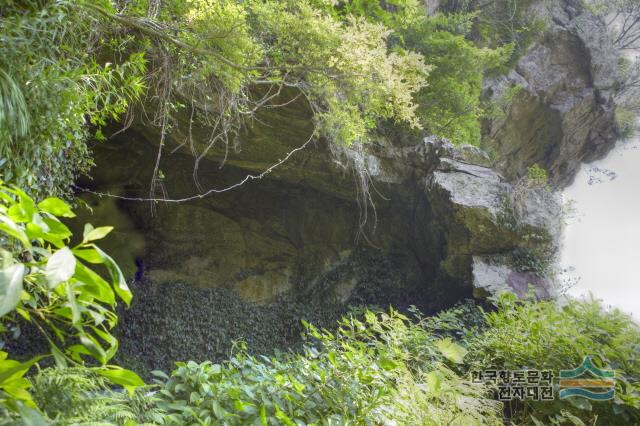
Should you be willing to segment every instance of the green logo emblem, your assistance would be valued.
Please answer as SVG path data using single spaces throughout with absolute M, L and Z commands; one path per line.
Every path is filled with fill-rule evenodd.
M 560 379 L 559 383 L 560 387 L 559 396 L 561 400 L 575 396 L 581 396 L 592 400 L 596 400 L 600 401 L 613 399 L 615 391 L 614 371 L 601 369 L 595 366 L 590 357 L 586 356 L 579 367 L 571 370 L 560 370 Z M 586 372 L 589 372 L 593 378 L 578 378 Z

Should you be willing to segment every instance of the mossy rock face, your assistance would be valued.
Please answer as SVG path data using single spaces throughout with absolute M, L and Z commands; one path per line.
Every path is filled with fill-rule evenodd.
M 332 288 L 315 288 L 328 283 L 325 277 L 352 260 L 354 252 L 367 247 L 404 268 L 401 276 L 411 288 L 427 288 L 431 278 L 416 259 L 412 242 L 415 210 L 425 210 L 424 201 L 415 197 L 418 192 L 415 177 L 428 172 L 435 160 L 433 153 L 411 147 L 373 144 L 365 148 L 335 148 L 318 141 L 294 155 L 283 165 L 261 179 L 252 180 L 231 190 L 179 203 L 150 203 L 87 195 L 88 203 L 94 206 L 94 216 L 84 215 L 77 220 L 105 224 L 112 218 L 118 219 L 126 233 L 109 247 L 118 261 L 124 265 L 129 278 L 144 276 L 159 285 L 179 282 L 202 288 L 225 288 L 233 291 L 245 301 L 268 304 L 280 298 L 312 297 L 319 302 L 350 299 L 353 290 L 364 282 L 367 271 L 359 267 L 360 277 L 352 274 L 348 279 L 331 281 Z M 308 116 L 291 107 L 262 119 L 268 123 L 248 128 L 241 141 L 241 150 L 229 152 L 223 167 L 220 162 L 226 153 L 216 146 L 198 163 L 198 183 L 203 191 L 213 188 L 224 188 L 243 181 L 248 174 L 257 174 L 276 163 L 308 138 L 311 127 Z M 159 136 L 151 128 L 137 125 L 95 148 L 96 166 L 91 181 L 79 183 L 96 191 L 124 197 L 147 198 Z M 168 136 L 160 168 L 164 177 L 160 185 L 168 198 L 188 197 L 199 192 L 194 180 L 194 159 L 188 148 L 180 146 L 180 134 Z M 372 191 L 376 209 L 363 227 L 352 165 L 360 160 L 376 186 Z M 194 141 L 201 144 L 205 129 L 193 129 Z M 430 252 L 422 252 L 421 258 L 433 257 Z

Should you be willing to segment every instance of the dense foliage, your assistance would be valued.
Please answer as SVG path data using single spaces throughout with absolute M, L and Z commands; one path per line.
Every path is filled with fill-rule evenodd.
M 480 135 L 479 121 L 485 112 L 480 102 L 481 81 L 485 72 L 502 66 L 509 57 L 513 43 L 508 40 L 489 43 L 490 47 L 477 47 L 478 16 L 470 6 L 451 13 L 428 14 L 419 0 L 297 1 L 176 0 L 164 1 L 54 1 L 4 1 L 0 6 L 0 52 L 4 58 L 0 71 L 0 171 L 6 180 L 37 196 L 67 195 L 76 176 L 89 170 L 92 164 L 88 141 L 105 139 L 101 129 L 105 124 L 124 119 L 125 126 L 138 119 L 159 129 L 158 161 L 162 155 L 167 134 L 184 139 L 195 125 L 210 129 L 210 139 L 203 141 L 188 140 L 195 157 L 194 178 L 199 161 L 216 145 L 237 146 L 240 130 L 262 111 L 303 99 L 314 116 L 315 135 L 340 144 L 370 141 L 380 130 L 395 128 L 402 132 L 424 131 L 449 138 L 458 143 L 478 143 Z M 163 175 L 157 166 L 151 178 L 151 195 L 155 194 Z
M 396 312 L 384 313 L 367 311 L 346 316 L 333 333 L 305 323 L 305 349 L 298 353 L 280 353 L 270 357 L 248 355 L 239 343 L 229 360 L 219 363 L 179 362 L 171 375 L 156 371 L 155 393 L 143 388 L 131 396 L 111 388 L 97 375 L 81 369 L 44 369 L 32 378 L 34 398 L 46 415 L 66 424 L 83 419 L 115 424 L 222 424 L 288 425 L 307 424 L 352 424 L 497 425 L 506 422 L 522 425 L 556 424 L 589 425 L 637 424 L 640 418 L 640 328 L 629 317 L 617 311 L 606 310 L 596 301 L 570 301 L 563 306 L 551 301 L 519 301 L 509 292 L 497 299 L 496 308 L 486 312 L 471 304 L 462 305 L 431 317 L 408 318 Z M 504 405 L 493 398 L 495 386 L 490 383 L 473 383 L 471 371 L 489 369 L 549 369 L 555 372 L 577 366 L 587 354 L 600 366 L 616 370 L 616 395 L 614 401 L 592 402 L 580 397 L 563 400 L 513 402 Z
M 3 59 L 0 68 L 0 169 L 3 179 L 40 196 L 68 194 L 69 186 L 78 173 L 86 173 L 93 163 L 86 144 L 87 138 L 108 121 L 116 119 L 125 111 L 129 102 L 138 98 L 142 91 L 142 73 L 145 67 L 142 54 L 119 54 L 120 60 L 98 57 L 95 50 L 105 41 L 101 39 L 102 23 L 81 9 L 73 7 L 71 2 L 41 2 L 45 6 L 39 7 L 37 2 L 4 2 L 0 3 L 0 55 Z M 119 39 L 113 38 L 108 42 L 117 45 Z M 88 124 L 94 126 L 94 132 L 90 132 Z
M 425 85 L 429 68 L 420 54 L 388 45 L 392 29 L 351 15 L 339 21 L 307 1 L 173 1 L 93 2 L 60 0 L 43 2 L 4 2 L 0 10 L 3 63 L 0 74 L 2 137 L 0 144 L 4 179 L 33 191 L 49 194 L 66 193 L 76 174 L 87 171 L 91 163 L 86 144 L 90 128 L 101 139 L 100 127 L 108 120 L 117 120 L 133 101 L 140 101 L 138 116 L 161 129 L 159 157 L 166 133 L 182 130 L 176 116 L 186 110 L 192 121 L 212 128 L 211 139 L 197 148 L 199 159 L 216 143 L 233 144 L 243 123 L 261 109 L 286 104 L 302 96 L 315 116 L 316 134 L 342 144 L 367 140 L 379 120 L 389 120 L 420 128 L 413 95 Z M 152 193 L 159 173 L 156 168 L 152 181 Z
M 49 344 L 50 352 L 58 366 L 83 365 L 86 360 L 99 362 L 96 372 L 126 386 L 143 383 L 134 373 L 106 364 L 117 353 L 118 341 L 110 332 L 117 322 L 117 316 L 114 312 L 117 297 L 128 304 L 131 299 L 131 294 L 120 270 L 111 257 L 94 243 L 108 234 L 112 228 L 86 225 L 81 242 L 70 246 L 71 233 L 59 218 L 75 216 L 70 206 L 58 198 L 47 198 L 37 204 L 23 190 L 6 186 L 0 181 L 0 256 L 2 260 L 0 275 L 0 330 L 4 347 L 6 340 L 20 338 L 21 326 L 28 325 L 38 330 Z M 32 365 L 41 360 L 41 355 L 23 363 L 8 359 L 7 352 L 0 352 L 0 402 L 14 412 L 21 412 L 34 405 L 28 390 L 29 384 L 23 377 Z M 107 282 L 90 265 L 104 265 L 112 281 Z
M 596 402 L 581 398 L 573 398 L 550 402 L 527 401 L 522 405 L 513 404 L 509 406 L 507 414 L 522 421 L 532 421 L 536 424 L 563 424 L 572 421 L 576 424 L 582 424 L 570 419 L 577 417 L 586 424 L 610 425 L 617 424 L 637 424 L 640 420 L 640 327 L 628 316 L 617 310 L 607 310 L 596 300 L 571 301 L 562 306 L 550 300 L 536 303 L 517 301 L 514 295 L 508 293 L 498 299 L 498 310 L 485 315 L 487 326 L 482 334 L 469 341 L 467 362 L 473 368 L 484 368 L 489 365 L 502 369 L 516 370 L 526 368 L 561 370 L 580 365 L 585 356 L 592 356 L 598 366 L 616 370 L 616 392 L 614 401 Z M 533 417 L 542 423 L 536 423 Z

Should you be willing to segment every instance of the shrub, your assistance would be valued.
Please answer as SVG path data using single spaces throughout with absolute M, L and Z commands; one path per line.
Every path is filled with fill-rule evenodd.
M 61 424 L 76 424 L 81 422 L 124 425 L 148 423 L 171 425 L 193 424 L 258 425 L 336 424 L 434 425 L 496 425 L 505 424 L 532 425 L 551 424 L 596 425 L 637 424 L 640 419 L 640 399 L 638 388 L 640 373 L 640 329 L 629 317 L 617 311 L 604 310 L 598 302 L 570 300 L 562 306 L 554 301 L 517 300 L 513 294 L 507 293 L 496 299 L 496 309 L 488 312 L 469 302 L 428 318 L 420 316 L 410 319 L 392 310 L 389 314 L 366 311 L 342 319 L 335 333 L 305 324 L 306 347 L 299 353 L 278 353 L 271 357 L 248 355 L 242 345 L 236 346 L 235 355 L 222 363 L 182 361 L 171 374 L 155 372 L 160 389 L 155 395 L 142 388 L 131 394 L 114 390 L 106 380 L 88 368 L 48 369 L 32 377 L 34 399 L 47 417 Z M 489 369 L 518 370 L 522 369 L 551 370 L 570 369 L 580 364 L 584 356 L 592 356 L 599 367 L 616 369 L 616 395 L 614 401 L 592 402 L 579 398 L 503 403 L 491 398 L 493 385 L 472 382 L 470 371 Z
M 75 216 L 70 206 L 58 198 L 46 198 L 38 204 L 21 189 L 7 186 L 0 180 L 0 334 L 2 347 L 9 340 L 21 339 L 21 326 L 26 324 L 37 330 L 48 343 L 51 355 L 58 366 L 81 365 L 86 361 L 96 361 L 101 365 L 93 371 L 131 389 L 143 383 L 135 373 L 105 364 L 115 355 L 119 342 L 110 332 L 118 321 L 114 311 L 117 298 L 129 304 L 131 294 L 120 270 L 111 257 L 94 244 L 111 231 L 111 227 L 94 227 L 87 223 L 80 242 L 71 247 L 71 233 L 59 218 Z M 23 377 L 43 356 L 35 357 L 24 363 L 8 359 L 8 353 L 0 351 L 0 412 L 7 418 L 17 413 L 23 416 L 38 417 L 29 390 L 30 385 Z M 110 278 L 109 283 L 89 265 L 103 265 Z
M 507 292 L 497 300 L 497 311 L 486 314 L 487 326 L 486 330 L 469 341 L 467 363 L 471 369 L 482 369 L 493 368 L 509 370 L 526 369 L 549 369 L 557 372 L 561 369 L 570 369 L 580 365 L 585 356 L 592 356 L 598 367 L 616 369 L 616 395 L 614 401 L 592 402 L 582 398 L 537 402 L 526 401 L 520 406 L 511 406 L 515 410 L 508 414 L 517 422 L 531 422 L 533 417 L 542 422 L 551 423 L 560 421 L 563 411 L 565 420 L 575 417 L 589 424 L 597 417 L 599 425 L 622 424 L 636 424 L 640 419 L 640 328 L 630 317 L 617 310 L 605 310 L 597 300 L 580 301 L 570 300 L 563 306 L 553 301 L 534 302 L 517 300 L 513 294 Z
M 420 324 L 412 323 L 405 317 L 393 311 L 389 314 L 375 314 L 367 310 L 362 321 L 352 317 L 344 318 L 335 334 L 306 324 L 308 342 L 302 354 L 280 354 L 271 358 L 247 356 L 243 351 L 222 364 L 188 362 L 179 364 L 170 377 L 158 372 L 163 388 L 160 392 L 163 401 L 158 405 L 169 413 L 165 420 L 169 424 L 215 423 L 234 424 L 376 424 L 382 419 L 390 425 L 417 417 L 422 424 L 499 424 L 499 404 L 486 397 L 487 387 L 472 384 L 455 374 L 446 364 L 460 362 L 465 351 L 449 339 L 443 339 L 429 332 Z M 464 422 L 473 418 L 474 423 Z
M 638 129 L 637 118 L 637 113 L 629 109 L 623 108 L 625 107 L 617 106 L 615 112 L 615 121 L 618 127 L 621 139 L 626 140 L 630 139 L 634 136 Z

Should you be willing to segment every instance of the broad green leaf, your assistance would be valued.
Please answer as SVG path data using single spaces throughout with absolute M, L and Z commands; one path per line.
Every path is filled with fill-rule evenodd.
M 22 207 L 29 217 L 30 218 L 36 211 L 35 201 L 23 191 L 17 188 L 13 188 L 11 191 L 18 195 L 20 203 Z
M 23 244 L 25 248 L 30 248 L 31 244 L 29 239 L 26 234 L 23 228 L 18 225 L 6 216 L 0 214 L 0 230 L 9 235 L 17 239 Z
M 47 232 L 47 237 L 54 237 L 63 240 L 69 238 L 72 234 L 68 227 L 61 222 L 57 219 L 53 217 L 43 217 L 43 221 L 49 228 L 49 232 Z
M 131 393 L 138 387 L 146 385 L 144 382 L 135 372 L 115 366 L 106 366 L 93 370 L 102 376 L 108 379 L 115 384 L 122 386 Z
M 8 210 L 8 214 L 14 221 L 19 222 L 26 222 L 31 221 L 32 216 L 36 213 L 35 203 L 25 192 L 16 188 L 8 190 L 19 196 L 19 202 L 12 205 Z
M 20 301 L 23 287 L 23 279 L 25 271 L 24 265 L 20 264 L 14 264 L 0 271 L 0 318 L 13 310 Z
M 23 363 L 17 362 L 18 361 L 3 359 L 5 360 L 0 361 L 0 386 L 4 386 L 4 385 L 24 376 L 33 365 L 44 357 L 42 356 L 37 356 Z
M 85 240 L 87 236 L 94 228 L 92 224 L 91 223 L 87 223 L 84 225 L 83 236 L 83 240 Z
M 114 229 L 110 226 L 103 226 L 105 227 L 100 227 L 92 229 L 87 232 L 87 228 L 85 228 L 85 232 L 83 238 L 83 243 L 86 243 L 104 238 L 107 235 Z
M 378 365 L 382 368 L 387 371 L 390 371 L 395 369 L 398 368 L 399 364 L 393 360 L 388 358 L 383 358 L 378 361 Z
M 277 419 L 281 421 L 284 425 L 289 426 L 296 426 L 295 422 L 284 412 L 281 409 L 278 404 L 275 404 L 275 410 L 276 408 L 275 416 Z
M 151 371 L 151 374 L 164 380 L 169 380 L 169 376 L 164 372 L 160 370 L 155 370 Z
M 3 386 L 3 390 L 11 397 L 14 399 L 24 401 L 31 401 L 31 396 L 27 390 L 27 386 L 29 386 L 29 382 L 21 380 L 19 381 L 15 381 L 8 385 Z
M 106 353 L 107 361 L 114 357 L 118 349 L 119 344 L 117 338 L 106 331 L 100 329 L 99 327 L 91 326 L 92 331 L 104 341 L 109 344 L 109 349 L 107 349 Z
M 78 257 L 90 263 L 95 264 L 100 264 L 104 263 L 103 257 L 93 248 L 85 248 L 81 249 L 77 248 L 71 251 Z
M 97 246 L 93 244 L 92 246 L 102 258 L 112 279 L 112 284 L 115 291 L 118 295 L 128 306 L 132 298 L 132 294 L 120 269 L 114 260 Z
M 15 204 L 10 206 L 7 212 L 8 217 L 12 220 L 17 223 L 21 223 L 28 222 L 32 219 L 27 212 L 22 206 L 21 204 Z
M 80 333 L 79 337 L 81 344 L 88 350 L 92 357 L 102 364 L 106 364 L 107 360 L 107 356 L 106 353 L 100 344 L 91 336 L 85 333 Z
M 63 247 L 55 252 L 48 260 L 45 270 L 45 274 L 50 288 L 54 289 L 57 285 L 70 279 L 74 274 L 76 266 L 76 260 L 71 250 L 67 247 Z
M 446 358 L 450 361 L 458 364 L 463 362 L 463 359 L 467 352 L 467 350 L 461 346 L 453 342 L 451 338 L 446 338 L 437 341 L 436 346 L 441 353 Z
M 102 277 L 80 262 L 76 262 L 76 268 L 74 276 L 75 279 L 83 283 L 86 294 L 81 294 L 79 297 L 86 301 L 88 294 L 103 302 L 112 305 L 115 303 L 115 295 L 113 290 L 107 281 L 105 281 Z
M 435 371 L 430 371 L 426 376 L 426 382 L 429 389 L 431 393 L 435 395 L 436 397 L 440 395 L 440 393 L 442 386 L 442 376 L 439 372 Z
M 38 225 L 34 223 L 30 222 L 26 224 L 26 233 L 27 237 L 31 240 L 42 238 L 44 237 L 45 233 L 43 229 Z
M 66 217 L 71 218 L 75 216 L 70 206 L 59 198 L 55 198 L 51 197 L 44 200 L 38 204 L 38 208 L 42 211 L 52 214 L 59 217 Z

